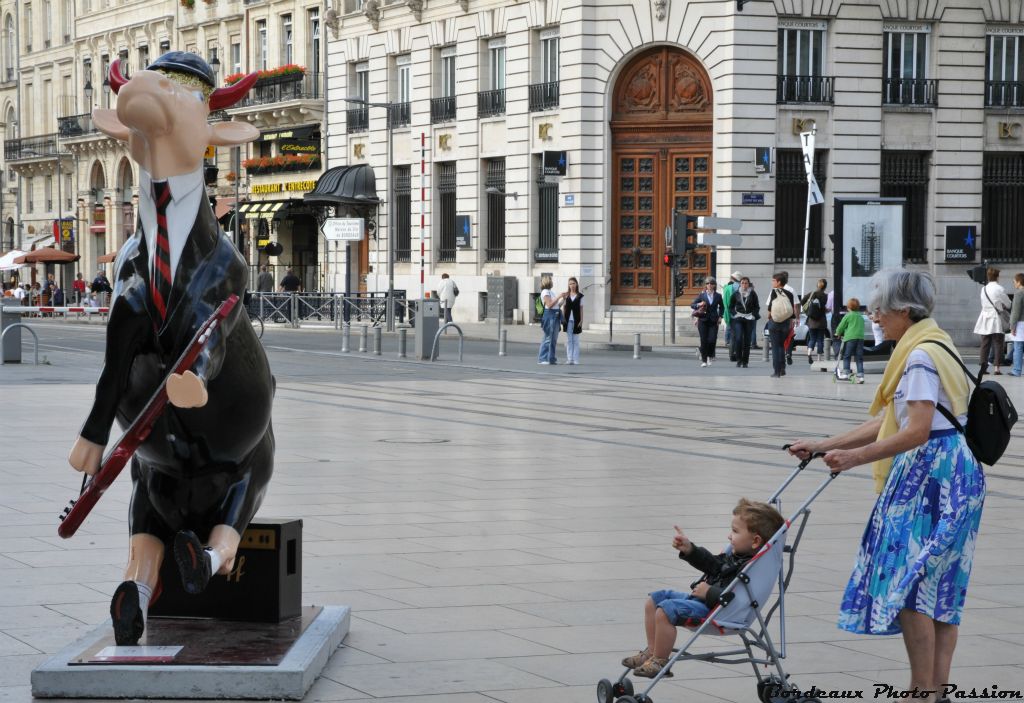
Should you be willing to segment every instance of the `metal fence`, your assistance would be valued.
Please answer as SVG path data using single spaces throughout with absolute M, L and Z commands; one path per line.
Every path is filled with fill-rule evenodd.
M 248 299 L 247 308 L 249 315 L 271 323 L 285 323 L 297 328 L 300 322 L 328 322 L 337 327 L 344 323 L 368 323 L 374 326 L 383 326 L 386 322 L 387 292 L 372 292 L 349 295 L 338 293 L 272 293 L 252 292 Z M 406 290 L 394 290 L 394 319 L 399 323 L 411 322 L 415 307 L 406 297 Z

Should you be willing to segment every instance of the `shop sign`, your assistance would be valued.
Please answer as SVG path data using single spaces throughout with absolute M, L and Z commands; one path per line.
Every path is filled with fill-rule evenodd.
M 565 151 L 543 151 L 543 176 L 566 176 L 567 156 Z
M 320 146 L 319 142 L 311 140 L 305 140 L 292 139 L 279 141 L 278 149 L 281 154 L 304 154 L 319 155 L 320 151 Z
M 60 246 L 69 245 L 74 242 L 74 218 L 65 218 L 60 220 L 54 220 L 53 225 L 53 230 L 56 244 Z
M 315 188 L 316 181 L 312 180 L 305 180 L 303 181 L 285 182 L 258 184 L 253 185 L 251 188 L 252 193 L 259 195 L 276 194 L 284 192 L 309 192 Z
M 955 225 L 947 225 L 945 241 L 945 261 L 962 262 L 974 262 L 976 257 L 977 232 L 975 226 Z
M 471 247 L 471 220 L 470 216 L 464 215 L 460 215 L 456 217 L 456 226 L 455 230 L 456 240 L 456 246 L 460 248 L 467 248 Z

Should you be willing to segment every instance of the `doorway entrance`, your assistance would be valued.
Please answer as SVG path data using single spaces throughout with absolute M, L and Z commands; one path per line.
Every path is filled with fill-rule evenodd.
M 703 215 L 712 213 L 712 95 L 709 77 L 695 57 L 674 47 L 656 47 L 637 56 L 626 66 L 616 84 L 613 96 L 612 143 L 612 190 L 611 253 L 612 305 L 668 305 L 674 290 L 669 268 L 662 263 L 666 247 L 665 229 L 672 226 L 674 211 Z M 696 296 L 711 268 L 710 250 L 702 249 L 684 259 L 674 288 L 679 296 Z

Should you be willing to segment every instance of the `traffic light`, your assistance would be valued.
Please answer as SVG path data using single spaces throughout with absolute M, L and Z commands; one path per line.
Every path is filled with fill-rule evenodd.
M 691 251 L 697 248 L 698 244 L 698 235 L 696 230 L 698 217 L 694 215 L 685 215 L 685 224 L 684 251 Z
M 746 3 L 750 1 L 751 0 L 736 0 L 736 4 L 737 10 L 738 12 L 742 12 L 743 8 Z
M 967 270 L 967 275 L 975 282 L 984 286 L 987 282 L 987 271 L 988 267 L 987 262 L 983 262 L 983 264 L 978 266 L 973 267 Z
M 663 254 L 663 264 L 668 267 L 671 267 L 673 264 L 673 255 L 670 251 Z

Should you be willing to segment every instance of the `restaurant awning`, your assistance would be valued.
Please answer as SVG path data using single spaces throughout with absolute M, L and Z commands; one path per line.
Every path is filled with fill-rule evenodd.
M 320 176 L 314 189 L 303 196 L 306 203 L 322 205 L 353 205 L 374 206 L 380 203 L 376 190 L 374 170 L 366 164 L 351 166 L 342 166 L 331 168 Z
M 233 198 L 218 198 L 216 204 L 214 211 L 215 219 L 220 220 L 232 210 L 236 200 Z

